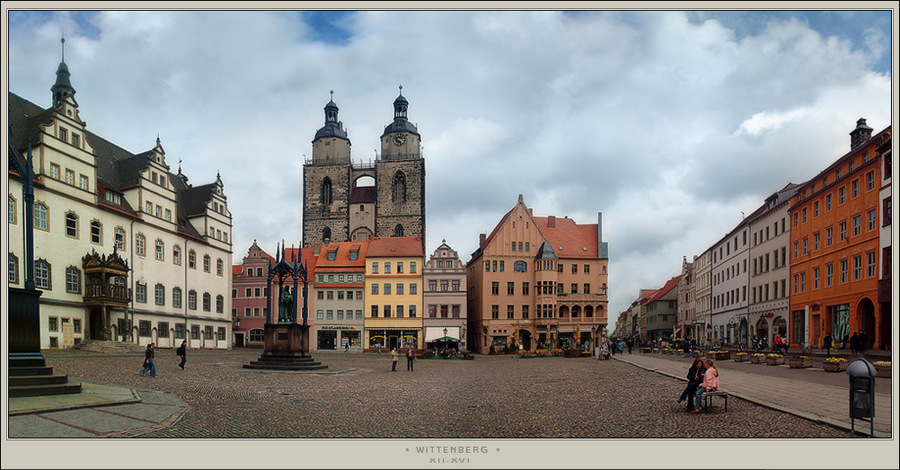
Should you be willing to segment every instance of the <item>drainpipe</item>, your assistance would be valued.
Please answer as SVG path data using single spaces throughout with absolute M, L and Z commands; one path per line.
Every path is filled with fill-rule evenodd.
M 134 326 L 134 300 L 133 296 L 129 296 L 129 302 L 131 305 L 131 316 L 132 321 L 131 326 L 129 329 L 129 335 L 131 336 L 132 342 L 136 342 L 137 338 L 135 337 L 133 332 Z M 132 267 L 132 272 L 135 273 L 134 254 L 134 241 L 130 245 L 130 263 Z M 135 277 L 133 274 L 131 277 L 132 291 L 134 294 L 135 290 Z M 134 231 L 133 229 L 135 220 L 133 217 L 130 224 L 130 232 L 134 237 Z M 146 240 L 145 242 L 145 250 L 146 248 Z M 127 316 L 125 318 L 127 321 Z

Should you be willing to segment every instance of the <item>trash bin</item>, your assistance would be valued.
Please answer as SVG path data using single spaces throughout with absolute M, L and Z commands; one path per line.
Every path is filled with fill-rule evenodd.
M 851 423 L 851 432 L 854 432 L 854 424 L 855 419 L 869 420 L 870 424 L 870 437 L 874 436 L 875 396 L 874 392 L 875 384 L 875 377 L 877 372 L 874 366 L 863 358 L 860 358 L 851 363 L 848 367 L 846 372 L 849 376 L 849 400 Z

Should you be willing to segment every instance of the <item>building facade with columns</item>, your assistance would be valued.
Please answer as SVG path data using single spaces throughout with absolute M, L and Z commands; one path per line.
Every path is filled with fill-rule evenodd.
M 33 208 L 34 240 L 34 282 L 42 294 L 40 300 L 41 348 L 67 348 L 84 341 L 116 341 L 174 347 L 186 339 L 192 348 L 229 348 L 231 344 L 231 219 L 221 177 L 201 186 L 192 186 L 180 168 L 173 174 L 159 136 L 148 150 L 132 153 L 87 129 L 66 62 L 60 62 L 51 91 L 51 107 L 45 108 L 9 92 L 9 158 L 18 160 L 9 168 L 24 167 L 29 154 L 33 157 L 35 197 Z M 22 176 L 12 170 L 9 175 L 8 232 L 8 285 L 22 287 L 29 271 L 23 251 L 26 209 L 22 197 Z

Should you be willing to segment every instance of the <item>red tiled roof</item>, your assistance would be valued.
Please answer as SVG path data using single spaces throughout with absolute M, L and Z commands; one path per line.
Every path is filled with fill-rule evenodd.
M 414 237 L 394 237 L 376 238 L 372 239 L 368 248 L 367 257 L 424 257 L 423 249 L 420 236 Z
M 313 248 L 292 248 L 288 249 L 284 249 L 282 261 L 290 262 L 297 259 L 299 255 L 299 261 L 306 267 L 308 280 L 312 280 L 314 276 L 317 262 L 317 257 Z
M 364 269 L 365 265 L 365 261 L 369 247 L 370 241 L 362 241 L 360 242 L 340 242 L 330 243 L 321 247 L 319 257 L 316 263 L 316 269 L 321 270 L 338 269 L 357 268 Z M 328 260 L 328 252 L 337 251 L 335 260 Z M 358 251 L 358 255 L 356 260 L 350 260 L 349 256 L 352 251 Z
M 653 302 L 665 295 L 678 285 L 681 275 L 678 275 L 669 280 L 669 281 L 650 298 L 648 299 L 648 303 Z
M 595 258 L 599 257 L 598 242 L 598 228 L 597 224 L 578 225 L 573 219 L 553 217 L 532 217 L 542 232 L 551 244 L 557 257 L 562 258 Z

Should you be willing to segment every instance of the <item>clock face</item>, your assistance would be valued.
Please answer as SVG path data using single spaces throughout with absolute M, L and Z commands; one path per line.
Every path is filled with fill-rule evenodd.
M 395 134 L 392 139 L 394 144 L 397 146 L 400 146 L 406 143 L 406 135 L 404 134 Z

